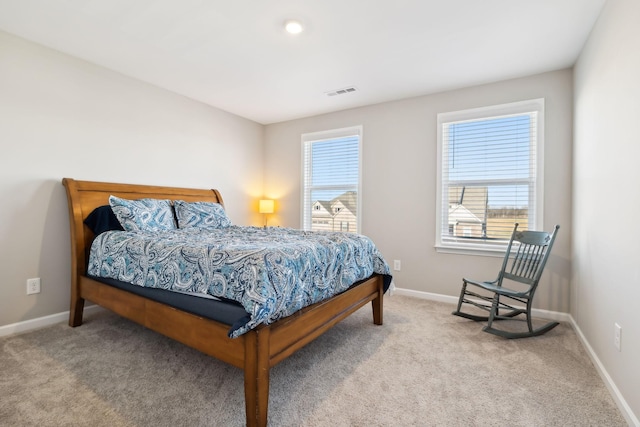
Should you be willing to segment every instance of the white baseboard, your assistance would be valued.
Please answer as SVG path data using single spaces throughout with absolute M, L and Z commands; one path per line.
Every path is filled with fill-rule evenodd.
M 635 415 L 624 398 L 608 373 L 588 342 L 573 318 L 569 313 L 564 313 L 538 309 L 532 309 L 532 314 L 536 317 L 558 321 L 568 322 L 575 331 L 587 353 L 591 359 L 593 363 L 615 402 L 618 407 L 630 426 L 640 427 L 640 421 Z M 391 291 L 391 295 L 395 294 L 453 304 L 457 304 L 459 298 L 445 295 L 405 289 L 394 287 Z
M 449 303 L 453 305 L 457 304 L 459 297 L 445 295 L 412 290 L 395 287 L 392 291 L 391 295 L 395 294 L 400 295 L 409 296 L 422 299 L 426 299 L 440 302 Z M 532 308 L 532 313 L 534 317 L 558 321 L 571 322 L 571 316 L 567 313 Z
M 578 336 L 583 346 L 586 350 L 600 376 L 603 380 L 616 404 L 630 426 L 640 427 L 640 420 L 633 412 L 598 357 L 582 332 L 574 320 L 572 316 L 570 316 L 570 323 Z
M 22 333 L 67 321 L 69 317 L 69 311 L 59 313 L 19 322 L 3 326 L 0 327 L 0 337 Z M 92 305 L 84 308 L 84 313 L 87 314 L 95 312 L 99 310 L 105 310 L 101 307 L 96 305 Z

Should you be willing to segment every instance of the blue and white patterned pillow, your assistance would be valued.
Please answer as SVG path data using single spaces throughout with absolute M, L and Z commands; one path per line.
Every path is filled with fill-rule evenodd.
M 177 199 L 174 203 L 175 212 L 179 228 L 190 228 L 194 227 L 203 228 L 222 228 L 231 226 L 232 224 L 226 213 L 223 206 L 217 203 L 205 202 L 188 202 Z
M 109 203 L 115 215 L 125 231 L 160 231 L 176 229 L 176 225 L 170 200 L 158 199 L 146 199 L 130 200 L 124 199 L 111 195 L 109 198 Z

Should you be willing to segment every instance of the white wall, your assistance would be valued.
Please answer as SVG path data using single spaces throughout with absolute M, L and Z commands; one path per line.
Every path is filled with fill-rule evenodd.
M 605 6 L 575 67 L 575 117 L 573 219 L 574 228 L 573 245 L 574 279 L 571 313 L 591 346 L 636 416 L 640 416 L 640 332 L 640 235 L 636 219 L 640 209 L 640 126 L 640 25 L 640 3 L 636 0 L 609 0 Z M 622 325 L 622 345 L 620 353 L 614 347 L 614 322 Z
M 241 225 L 258 224 L 260 220 L 253 206 L 262 194 L 263 126 L 258 124 L 29 42 L 0 31 L 0 241 L 0 326 L 69 310 L 70 251 L 67 203 L 61 178 L 220 189 L 232 220 Z M 31 296 L 25 294 L 25 280 L 32 277 L 42 277 L 42 293 Z
M 436 147 L 436 119 L 438 113 L 537 98 L 545 98 L 545 167 L 544 228 L 550 230 L 557 222 L 561 229 L 535 303 L 538 308 L 564 312 L 569 310 L 571 211 L 572 77 L 571 69 L 449 92 L 381 104 L 303 119 L 268 125 L 265 132 L 265 194 L 278 200 L 278 211 L 269 223 L 300 227 L 300 182 L 301 134 L 363 124 L 363 185 L 362 232 L 372 237 L 388 261 L 398 259 L 402 261 L 402 271 L 395 273 L 396 285 L 401 288 L 454 296 L 459 295 L 462 275 L 482 279 L 494 279 L 502 261 L 498 258 L 435 253 Z

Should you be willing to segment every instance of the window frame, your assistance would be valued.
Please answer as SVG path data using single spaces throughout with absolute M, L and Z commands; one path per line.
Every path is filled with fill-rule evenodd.
M 362 220 L 362 196 L 361 192 L 362 184 L 362 168 L 363 125 L 342 128 L 316 132 L 304 133 L 301 136 L 301 201 L 301 228 L 305 230 L 312 230 L 313 222 L 311 213 L 312 207 L 311 192 L 315 189 L 329 190 L 333 189 L 346 191 L 355 190 L 357 195 L 356 200 L 356 228 L 355 233 L 360 233 Z M 356 185 L 347 184 L 343 185 L 325 186 L 310 186 L 307 182 L 308 172 L 305 165 L 309 163 L 308 158 L 311 154 L 311 150 L 307 148 L 316 142 L 324 141 L 349 137 L 358 136 L 358 176 Z
M 535 99 L 443 113 L 437 114 L 437 165 L 436 220 L 435 247 L 437 252 L 474 255 L 503 256 L 508 240 L 502 240 L 493 242 L 458 239 L 443 240 L 442 226 L 445 215 L 443 207 L 444 185 L 443 172 L 449 167 L 444 164 L 445 147 L 443 139 L 444 135 L 444 126 L 452 123 L 472 120 L 491 119 L 503 116 L 526 114 L 536 113 L 535 138 L 534 144 L 535 168 L 535 176 L 533 186 L 534 192 L 534 207 L 529 211 L 533 213 L 533 219 L 529 218 L 529 230 L 538 230 L 542 228 L 543 221 L 544 199 L 544 98 Z

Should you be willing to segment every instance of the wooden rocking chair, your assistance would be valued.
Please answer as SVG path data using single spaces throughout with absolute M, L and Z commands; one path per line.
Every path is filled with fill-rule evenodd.
M 557 326 L 559 322 L 551 322 L 536 329 L 533 328 L 531 314 L 533 297 L 560 226 L 556 225 L 552 233 L 536 231 L 519 231 L 517 222 L 508 245 L 501 269 L 496 280 L 490 281 L 476 281 L 463 278 L 463 284 L 457 308 L 452 314 L 477 321 L 489 321 L 482 330 L 506 338 L 521 338 L 542 335 Z M 493 321 L 511 319 L 523 313 L 527 318 L 513 320 L 527 320 L 528 332 L 512 332 L 493 328 Z M 469 304 L 489 312 L 489 316 L 483 316 L 467 313 L 461 311 L 463 304 Z M 482 295 L 468 289 L 468 284 L 488 291 L 491 295 Z M 508 288 L 503 285 L 506 280 L 514 282 L 516 289 Z M 513 300 L 525 306 L 513 307 Z

